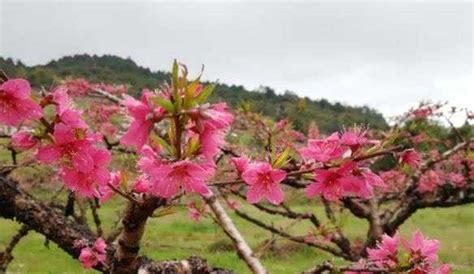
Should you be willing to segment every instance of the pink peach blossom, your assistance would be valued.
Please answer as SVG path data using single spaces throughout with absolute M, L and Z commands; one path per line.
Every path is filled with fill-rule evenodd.
M 240 203 L 236 200 L 232 199 L 228 199 L 226 200 L 228 207 L 232 210 L 236 210 L 240 207 Z
M 416 143 L 414 144 L 419 144 L 423 142 L 428 140 L 429 138 L 425 133 L 421 133 L 412 137 L 411 138 L 412 142 Z
M 80 253 L 79 260 L 84 268 L 88 269 L 92 268 L 98 264 L 98 261 L 96 255 L 91 248 L 87 247 L 86 247 L 82 249 Z
M 449 274 L 451 271 L 451 265 L 447 264 L 442 264 L 442 265 L 435 269 L 434 268 L 433 274 Z
M 82 248 L 80 254 L 79 259 L 81 263 L 84 268 L 88 269 L 92 268 L 100 263 L 105 262 L 106 260 L 106 250 L 107 246 L 105 242 L 102 238 L 98 238 L 95 242 L 93 246 L 94 247 L 86 247 Z
M 356 151 L 359 147 L 367 144 L 371 142 L 364 136 L 367 134 L 367 130 L 364 129 L 359 127 L 355 127 L 347 130 L 343 131 L 340 137 L 340 143 L 343 145 L 349 146 L 351 148 L 352 152 Z
M 67 93 L 66 89 L 62 87 L 57 87 L 53 92 L 53 101 L 56 105 L 56 111 L 59 118 L 61 122 L 65 124 L 74 128 L 80 128 L 85 129 L 89 126 L 83 121 L 81 117 L 82 113 L 79 111 L 74 109 L 73 101 Z
M 15 149 L 20 150 L 26 150 L 31 148 L 38 144 L 38 139 L 35 138 L 32 134 L 28 132 L 21 131 L 13 134 L 11 139 L 12 145 Z
M 129 114 L 133 119 L 131 124 L 126 133 L 122 137 L 120 142 L 125 145 L 134 146 L 139 149 L 147 142 L 149 134 L 154 123 L 161 121 L 166 111 L 163 108 L 154 106 L 151 101 L 152 93 L 148 91 L 144 91 L 140 102 L 139 101 L 130 96 L 126 95 L 124 97 L 123 103 L 127 108 Z
M 144 176 L 141 176 L 134 182 L 133 187 L 133 191 L 137 192 L 138 193 L 146 193 L 150 192 L 151 188 L 150 182 L 147 180 L 149 179 Z
M 115 187 L 115 188 L 119 188 L 121 183 L 122 175 L 120 171 L 116 171 L 118 172 L 111 172 L 110 175 L 110 180 L 109 178 L 108 184 L 101 184 L 99 186 L 99 191 L 100 195 L 99 200 L 102 204 L 108 201 L 115 193 L 113 189 L 108 185 L 109 184 Z
M 37 159 L 41 162 L 45 163 L 49 163 L 60 160 L 62 158 L 69 161 L 76 170 L 86 173 L 93 169 L 94 163 L 90 153 L 92 146 L 91 139 L 87 138 L 77 138 L 75 129 L 70 126 L 61 123 L 55 125 L 53 134 L 54 138 L 54 143 L 40 147 L 36 155 Z
M 421 107 L 412 111 L 412 113 L 413 117 L 417 119 L 426 118 L 430 116 L 434 113 L 432 108 L 428 106 L 424 107 Z
M 188 203 L 186 206 L 188 210 L 188 215 L 191 220 L 198 222 L 200 219 L 202 215 L 198 208 L 197 208 L 195 203 L 191 202 L 193 203 Z
M 208 167 L 194 163 L 188 160 L 183 160 L 169 164 L 161 164 L 149 170 L 147 174 L 150 176 L 151 192 L 160 197 L 167 198 L 174 196 L 180 189 L 184 189 L 187 193 L 197 193 L 201 195 L 209 194 L 209 190 L 205 182 L 209 177 L 210 172 L 209 172 Z
M 224 143 L 224 138 L 226 130 L 229 128 L 234 119 L 233 114 L 229 112 L 225 103 L 219 103 L 206 108 L 198 109 L 189 113 L 193 123 L 190 129 L 195 133 L 199 135 L 200 147 L 200 152 L 207 160 L 211 160 L 218 152 L 220 148 Z
M 208 160 L 211 161 L 215 155 L 219 152 L 221 146 L 225 143 L 224 139 L 225 131 L 216 129 L 208 123 L 204 124 L 204 129 L 199 135 L 200 148 L 199 152 Z
M 350 161 L 345 163 L 341 167 L 328 169 L 316 169 L 314 172 L 315 177 L 315 181 L 307 187 L 305 192 L 306 196 L 310 198 L 317 195 L 322 195 L 326 199 L 331 201 L 335 201 L 344 196 L 348 193 L 347 189 L 351 187 L 352 183 L 351 179 L 355 179 L 352 175 L 352 171 L 356 166 L 355 162 Z
M 240 176 L 246 171 L 249 165 L 249 160 L 246 156 L 242 156 L 240 157 L 233 157 L 231 160 L 235 167 L 237 171 L 237 174 Z
M 431 170 L 429 170 L 420 176 L 418 190 L 421 192 L 433 192 L 437 187 L 441 185 L 445 182 L 442 175 L 439 171 Z
M 465 186 L 466 184 L 466 180 L 462 174 L 455 172 L 451 172 L 447 174 L 447 176 L 448 180 L 454 184 L 456 186 L 461 188 Z
M 79 79 L 70 79 L 65 82 L 64 85 L 70 94 L 78 96 L 81 95 L 86 95 L 90 89 L 90 85 L 88 81 L 82 78 L 77 78 Z
M 386 187 L 381 189 L 384 192 L 394 192 L 399 191 L 405 187 L 406 186 L 406 182 L 407 176 L 406 174 L 398 170 L 390 170 L 388 171 L 380 171 L 379 175 L 386 185 Z
M 425 238 L 423 234 L 418 230 L 412 234 L 412 238 L 410 242 L 404 241 L 403 243 L 405 248 L 409 253 L 409 259 L 410 263 L 417 265 L 417 269 L 424 271 L 430 271 L 434 263 L 436 263 L 438 259 L 439 241 Z
M 334 201 L 351 194 L 366 199 L 374 195 L 374 187 L 380 187 L 385 188 L 386 186 L 382 179 L 367 168 L 359 168 L 355 162 L 351 161 L 347 161 L 340 166 L 341 167 L 326 169 L 317 169 L 314 171 L 315 181 L 306 188 L 306 196 L 310 198 L 317 195 L 322 195 L 326 200 Z
M 0 85 L 0 122 L 9 126 L 17 126 L 23 121 L 27 119 L 35 120 L 40 118 L 44 115 L 41 107 L 30 98 L 30 94 L 31 88 L 29 82 L 23 79 L 10 79 Z
M 386 267 L 390 269 L 396 267 L 398 263 L 398 247 L 400 240 L 399 234 L 396 234 L 392 237 L 386 234 L 384 234 L 381 241 L 377 244 L 376 248 L 369 248 L 367 251 L 369 260 L 374 262 L 378 266 L 382 268 Z
M 155 151 L 152 147 L 148 145 L 144 145 L 140 151 L 141 157 L 138 161 L 137 163 L 137 167 L 143 172 L 149 175 L 150 176 L 155 176 L 154 171 L 158 169 L 155 168 L 161 165 L 161 161 L 158 157 L 158 151 Z
M 93 148 L 89 153 L 93 164 L 91 169 L 87 171 L 81 171 L 64 165 L 61 167 L 60 174 L 65 184 L 65 186 L 82 196 L 87 197 L 101 197 L 98 188 L 100 185 L 105 186 L 108 184 L 110 178 L 110 174 L 107 168 L 110 161 L 110 154 L 107 150 L 97 149 Z
M 234 116 L 228 110 L 227 104 L 225 103 L 218 103 L 212 105 L 208 108 L 202 111 L 201 114 L 204 119 L 212 128 L 217 129 L 224 129 L 229 127 L 232 123 L 234 119 Z
M 98 252 L 104 254 L 106 253 L 107 244 L 105 242 L 102 238 L 98 238 L 95 242 L 94 245 L 94 249 Z
M 347 149 L 341 146 L 339 136 L 337 133 L 335 133 L 325 139 L 312 139 L 308 140 L 308 146 L 300 150 L 300 154 L 307 160 L 313 160 L 321 162 L 327 162 L 341 157 Z
M 257 203 L 264 197 L 271 203 L 275 204 L 279 204 L 284 200 L 284 195 L 279 183 L 286 178 L 286 172 L 282 170 L 278 169 L 274 169 L 270 164 L 261 162 L 252 164 L 248 167 L 242 175 L 243 180 L 249 185 L 247 193 L 247 200 L 251 203 Z
M 354 176 L 346 178 L 350 181 L 347 185 L 348 185 L 347 190 L 353 193 L 357 196 L 366 199 L 372 197 L 374 192 L 374 187 L 386 188 L 386 185 L 382 179 L 377 175 L 367 168 L 356 169 L 353 173 Z
M 417 151 L 413 149 L 408 149 L 410 150 L 406 150 L 400 154 L 400 162 L 405 164 L 413 168 L 417 168 L 419 165 L 421 161 L 421 156 Z
M 278 121 L 275 125 L 276 130 L 281 131 L 285 129 L 289 123 L 288 119 L 282 119 Z

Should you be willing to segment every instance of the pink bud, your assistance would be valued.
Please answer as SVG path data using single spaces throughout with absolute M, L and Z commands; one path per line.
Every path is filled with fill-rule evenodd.
M 140 178 L 134 183 L 133 188 L 133 190 L 138 193 L 146 193 L 150 191 L 150 185 L 149 181 L 145 179 Z
M 107 244 L 105 242 L 102 238 L 98 238 L 95 242 L 94 244 L 94 248 L 97 252 L 102 253 L 106 253 Z
M 33 137 L 30 133 L 26 132 L 18 132 L 14 133 L 11 139 L 12 144 L 14 148 L 21 150 L 26 150 L 31 148 L 35 146 L 38 142 L 38 140 Z

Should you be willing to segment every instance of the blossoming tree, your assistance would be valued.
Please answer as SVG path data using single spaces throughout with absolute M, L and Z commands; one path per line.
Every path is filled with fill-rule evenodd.
M 266 269 L 228 215 L 229 211 L 276 236 L 329 253 L 347 260 L 346 265 L 336 265 L 330 261 L 321 262 L 306 273 L 378 273 L 399 272 L 422 273 L 448 273 L 451 267 L 438 261 L 439 241 L 425 237 L 421 231 L 414 232 L 411 239 L 405 239 L 397 232 L 400 226 L 419 209 L 430 207 L 447 207 L 474 202 L 472 141 L 467 133 L 453 126 L 448 116 L 440 110 L 441 106 L 425 104 L 401 117 L 388 132 L 374 132 L 360 126 L 351 128 L 322 137 L 313 125 L 305 135 L 292 129 L 287 119 L 275 122 L 243 108 L 232 113 L 224 103 L 209 103 L 208 98 L 213 91 L 213 85 L 201 85 L 199 77 L 189 81 L 186 67 L 174 62 L 170 82 L 154 90 L 143 90 L 140 100 L 127 95 L 127 87 L 102 84 L 92 84 L 83 79 L 70 79 L 50 90 L 43 89 L 33 93 L 27 80 L 2 78 L 0 88 L 0 122 L 4 127 L 2 138 L 7 139 L 6 151 L 11 155 L 11 163 L 0 168 L 0 216 L 15 220 L 23 225 L 4 252 L 0 253 L 0 269 L 5 270 L 12 258 L 11 250 L 30 229 L 40 233 L 80 262 L 85 267 L 108 273 L 228 273 L 233 271 L 209 266 L 203 258 L 193 256 L 185 260 L 158 262 L 139 254 L 140 244 L 148 220 L 159 210 L 174 206 L 189 196 L 199 197 L 199 201 L 188 204 L 189 216 L 196 221 L 205 216 L 212 218 L 232 242 L 236 252 L 253 273 L 267 273 Z M 20 186 L 11 174 L 30 165 L 46 166 L 55 173 L 69 193 L 66 205 L 42 201 Z M 121 217 L 121 225 L 109 235 L 104 235 L 98 212 L 100 204 L 106 203 L 114 194 L 128 203 Z M 263 213 L 308 224 L 307 234 L 297 235 L 279 226 L 266 223 L 247 211 L 250 205 Z M 367 221 L 369 229 L 364 242 L 352 242 L 346 235 L 340 220 L 345 212 Z M 442 141 L 423 134 L 423 124 L 433 117 L 447 118 L 453 134 Z M 294 210 L 291 200 L 284 197 L 289 193 L 320 201 L 326 216 Z M 227 134 L 233 135 L 243 130 L 253 133 L 255 143 L 250 147 L 224 141 Z M 133 155 L 137 172 L 129 172 L 110 163 L 117 155 Z M 96 231 L 76 211 L 73 204 L 80 200 L 89 202 Z M 75 100 L 82 101 L 83 110 L 76 106 Z M 240 202 L 249 203 L 247 207 L 239 206 Z M 465 111 L 453 109 L 450 113 Z M 466 112 L 468 120 L 473 114 Z

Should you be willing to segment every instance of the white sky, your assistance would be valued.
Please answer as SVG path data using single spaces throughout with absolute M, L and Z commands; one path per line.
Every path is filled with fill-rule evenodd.
M 474 109 L 473 38 L 473 2 L 407 1 L 390 2 L 380 1 L 361 2 L 351 1 L 315 2 L 236 2 L 214 1 L 209 2 L 119 1 L 18 1 L 0 0 L 0 56 L 20 59 L 28 65 L 42 64 L 65 55 L 79 53 L 102 54 L 114 54 L 124 57 L 130 57 L 140 65 L 161 70 L 169 69 L 172 59 L 177 58 L 197 72 L 203 63 L 206 67 L 205 76 L 210 80 L 243 85 L 252 89 L 264 84 L 282 92 L 287 89 L 311 98 L 325 98 L 354 105 L 369 105 L 379 110 L 388 117 L 402 112 L 422 99 L 429 99 L 433 101 L 446 100 L 458 105 Z

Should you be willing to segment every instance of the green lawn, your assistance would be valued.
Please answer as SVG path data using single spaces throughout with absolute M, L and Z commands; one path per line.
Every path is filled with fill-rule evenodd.
M 151 220 L 147 228 L 141 252 L 157 260 L 184 258 L 194 254 L 206 257 L 212 265 L 234 269 L 238 273 L 248 273 L 246 268 L 233 251 L 229 249 L 229 243 L 221 230 L 208 219 L 204 219 L 199 222 L 194 222 L 188 219 L 183 209 L 177 209 L 176 213 Z M 420 211 L 402 227 L 402 234 L 407 235 L 416 228 L 420 228 L 425 234 L 441 241 L 440 259 L 444 262 L 451 262 L 454 266 L 454 273 L 474 273 L 474 205 L 446 209 L 426 210 Z M 81 268 L 80 264 L 56 247 L 53 242 L 46 246 L 44 237 L 36 233 L 30 233 L 16 248 L 14 252 L 15 259 L 8 270 L 13 273 L 90 273 Z M 265 266 L 273 273 L 298 273 L 325 259 L 331 258 L 326 254 L 314 249 L 295 244 L 279 239 L 275 249 L 269 252 L 262 258 Z M 252 246 L 256 247 L 271 236 L 268 232 L 262 230 L 232 215 L 242 233 L 247 237 Z M 105 225 L 106 232 L 110 230 L 110 225 L 114 222 L 121 207 L 121 202 L 114 200 L 101 209 L 100 213 Z M 0 245 L 4 245 L 15 232 L 19 225 L 11 221 L 0 219 Z M 362 221 L 348 218 L 344 228 L 352 239 L 366 232 L 366 224 Z M 257 213 L 260 219 L 280 225 L 290 224 L 277 218 Z M 307 231 L 308 227 L 305 222 L 291 227 L 291 231 L 303 234 Z M 301 211 L 313 210 L 322 216 L 319 208 L 315 205 L 301 205 L 294 208 Z M 255 211 L 246 207 L 245 211 Z

